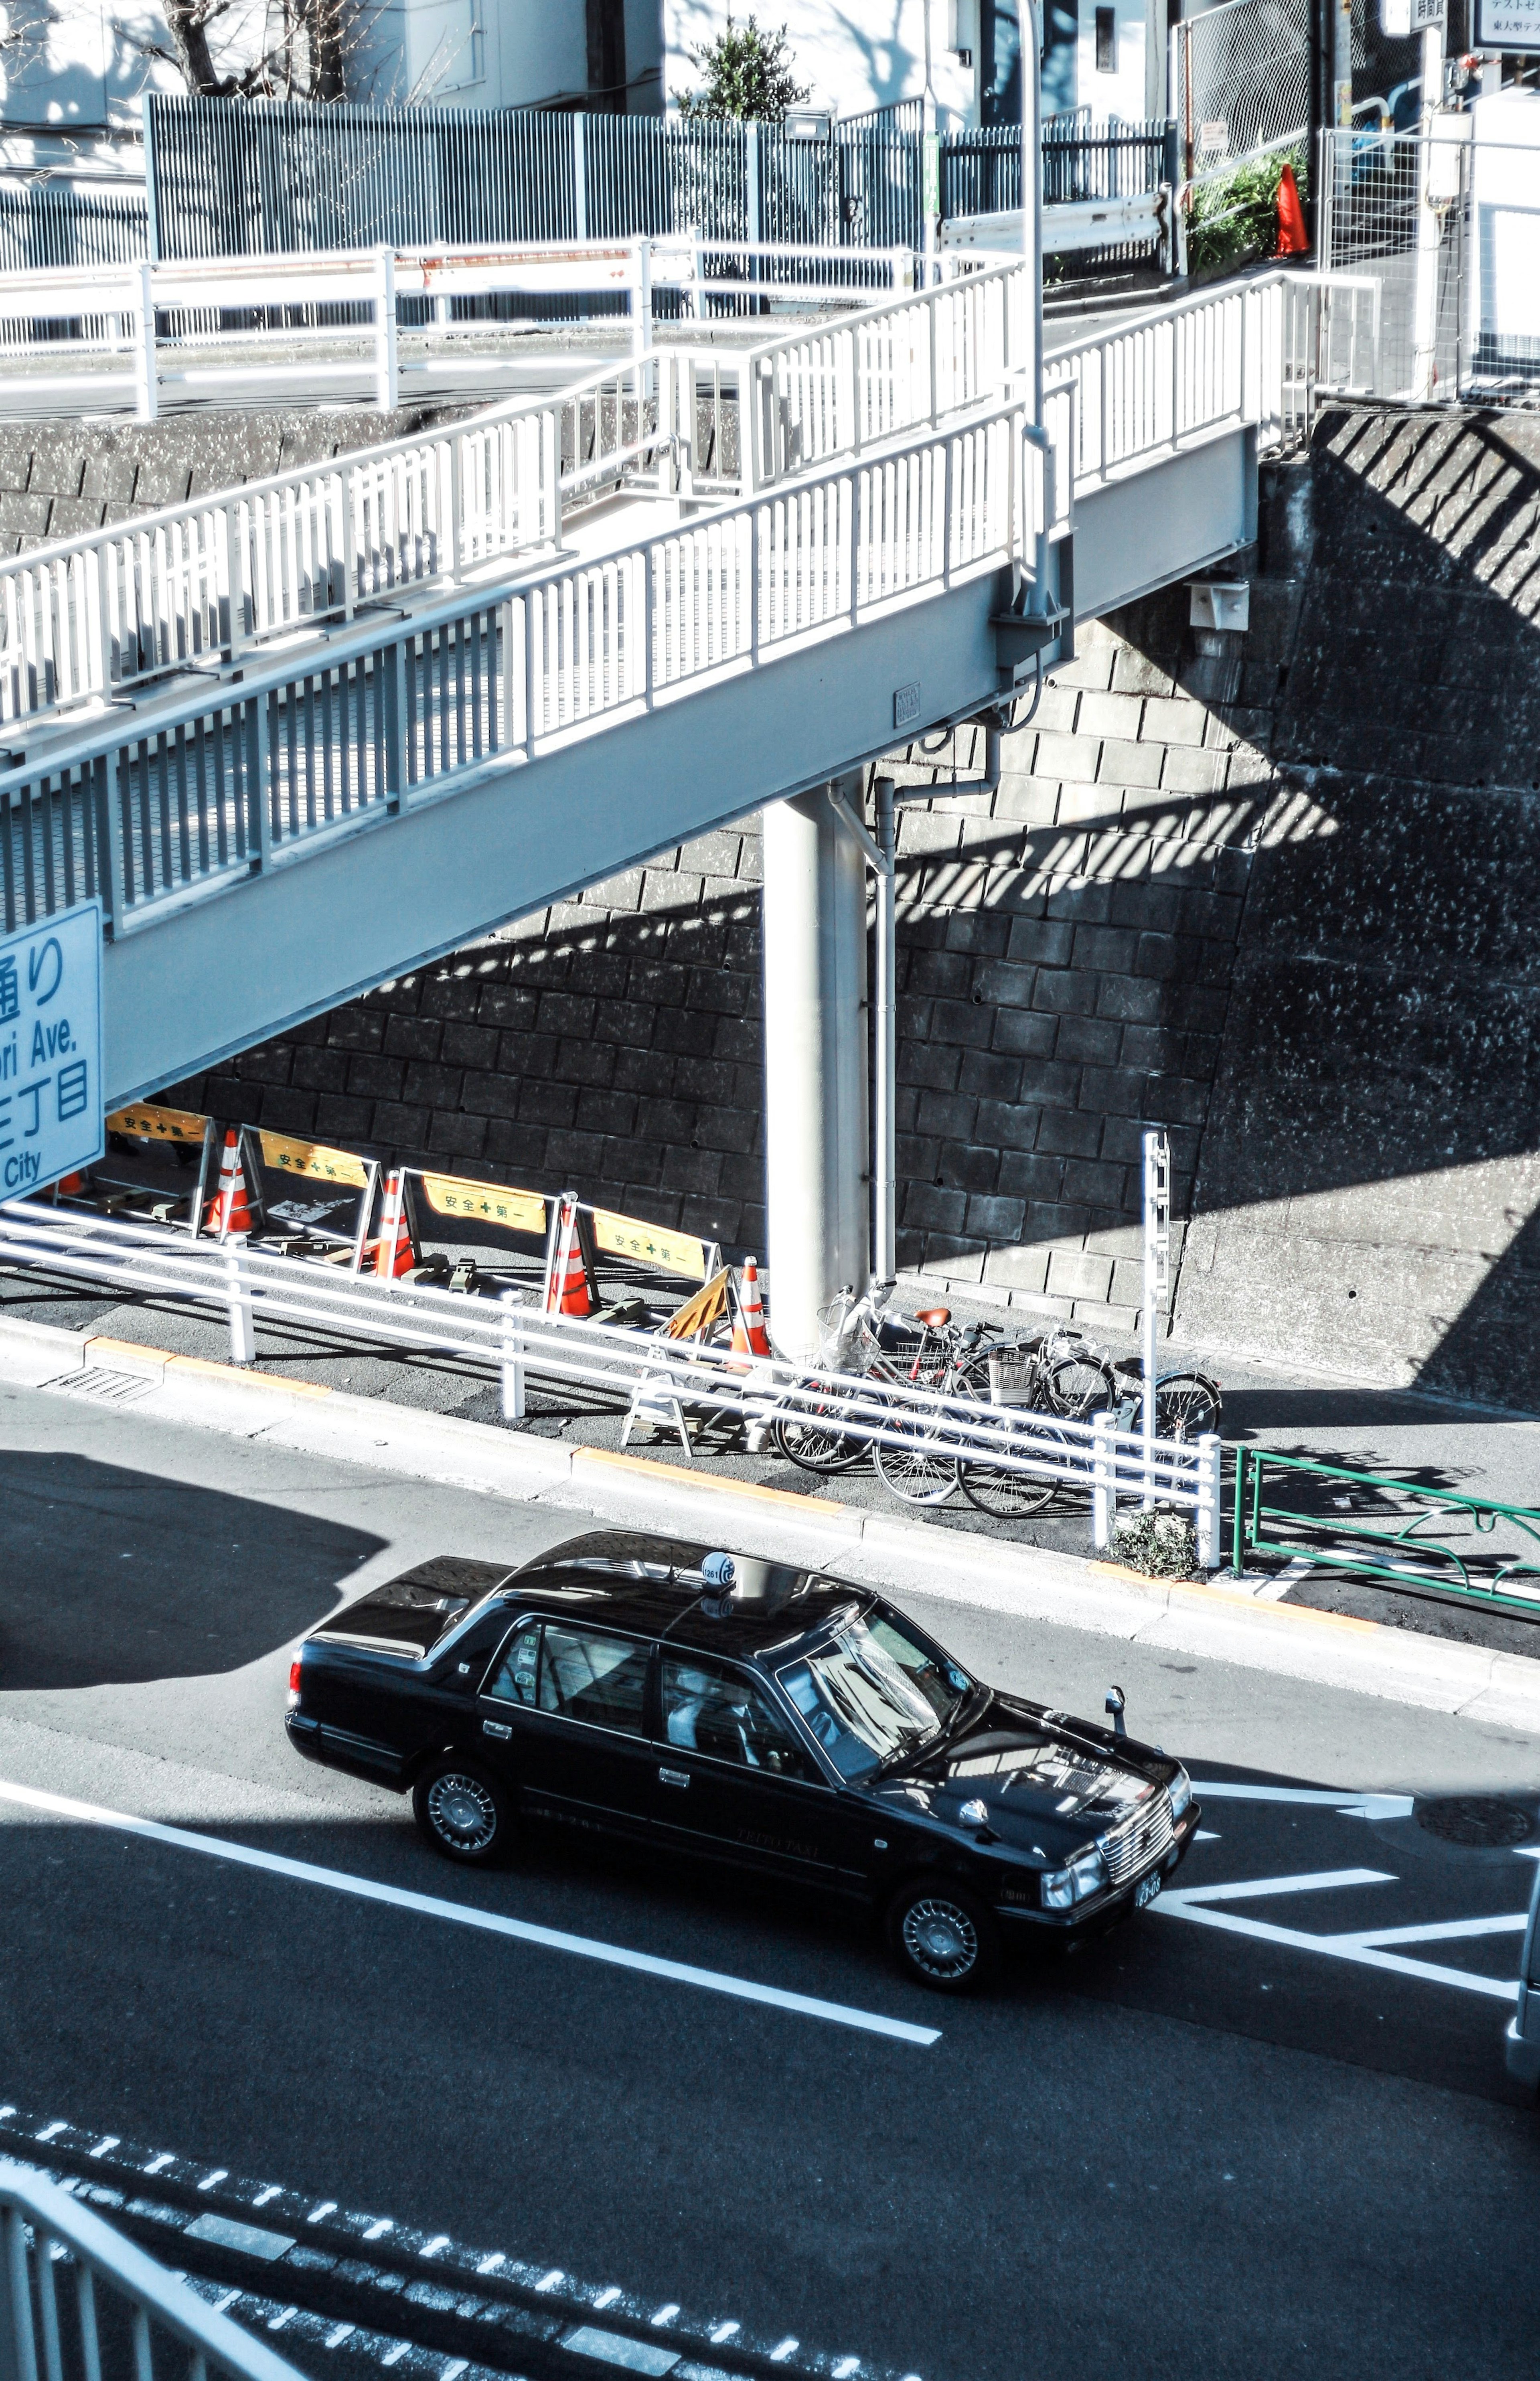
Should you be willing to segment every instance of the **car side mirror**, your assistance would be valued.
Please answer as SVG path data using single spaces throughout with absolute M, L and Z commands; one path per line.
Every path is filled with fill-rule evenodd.
M 1127 1731 L 1124 1716 L 1126 1703 L 1125 1692 L 1120 1686 L 1115 1684 L 1108 1687 L 1104 1709 L 1111 1716 L 1115 1734 L 1120 1738 L 1126 1737 Z

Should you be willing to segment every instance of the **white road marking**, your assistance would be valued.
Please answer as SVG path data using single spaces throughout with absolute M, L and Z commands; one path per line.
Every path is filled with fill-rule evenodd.
M 450 2236 L 441 2235 L 435 2236 L 423 2246 L 420 2253 L 425 2260 L 434 2257 L 444 2249 L 451 2245 Z
M 67 2130 L 67 2120 L 55 2120 L 36 2134 L 35 2139 L 41 2143 L 45 2143 L 53 2139 L 60 2132 Z
M 1382 1948 L 1396 1943 L 1476 1938 L 1509 1933 L 1522 1933 L 1527 1925 L 1527 1911 L 1509 1914 L 1403 1927 L 1363 1933 L 1351 1939 L 1372 1947 Z
M 556 2289 L 565 2278 L 564 2269 L 550 2269 L 533 2286 L 538 2292 L 547 2292 Z
M 379 2360 L 383 2367 L 391 2367 L 409 2352 L 411 2343 L 401 2339 Z
M 176 2162 L 175 2154 L 169 2153 L 160 2153 L 141 2169 L 146 2176 L 153 2176 Z
M 737 2320 L 730 2320 L 718 2325 L 710 2331 L 709 2338 L 712 2344 L 720 2346 L 731 2338 L 741 2327 Z
M 362 2237 L 367 2242 L 383 2238 L 385 2234 L 394 2228 L 393 2219 L 382 2218 L 378 2219 L 368 2228 Z
M 119 2144 L 120 2137 L 113 2135 L 106 2135 L 97 2142 L 88 2154 L 92 2157 L 100 2157 Z
M 625 2369 L 654 2376 L 666 2375 L 682 2362 L 679 2350 L 665 2350 L 587 2325 L 565 2336 L 561 2344 L 568 2350 Z
M 1327 1790 L 1269 1787 L 1192 1778 L 1192 1793 L 1207 1801 L 1228 1800 L 1335 1809 L 1344 1815 L 1381 1821 L 1411 1816 L 1414 1802 L 1413 1796 L 1350 1789 Z
M 495 2271 L 505 2263 L 505 2253 L 495 2252 L 483 2258 L 478 2264 L 476 2269 L 478 2275 L 486 2275 Z M 366 2239 L 373 2236 L 371 2234 L 365 2234 Z
M 216 2167 L 204 2176 L 196 2186 L 199 2191 L 207 2191 L 226 2179 L 229 2170 Z
M 272 2199 L 282 2195 L 282 2185 L 272 2184 L 263 2188 L 253 2199 L 251 2203 L 253 2209 L 258 2209 L 270 2203 Z
M 603 2311 L 622 2298 L 624 2293 L 620 2286 L 608 2286 L 594 2297 L 593 2304 L 595 2311 Z
M 1277 1895 L 1346 1887 L 1353 1886 L 1399 1881 L 1390 1874 L 1365 1869 L 1349 1869 L 1240 1881 L 1184 1889 L 1187 1899 L 1201 1898 L 1205 1903 L 1270 1897 Z
M 787 2361 L 795 2351 L 801 2342 L 794 2337 L 788 2337 L 770 2351 L 769 2361 L 774 2363 Z
M 305 2221 L 310 2224 L 315 2224 L 336 2210 L 337 2202 L 327 2200 L 320 2203 L 308 2213 Z
M 680 2313 L 680 2306 L 676 2302 L 667 2302 L 657 2311 L 650 2319 L 654 2326 L 664 2326 L 671 2323 Z
M 832 2381 L 852 2381 L 860 2368 L 860 2358 L 853 2356 L 848 2356 L 839 2360 L 832 2368 Z
M 77 1822 L 99 1825 L 344 1894 L 595 1961 L 921 2046 L 931 2046 L 942 2037 L 938 2030 L 629 1949 L 303 1862 L 1 1780 L 0 1799 Z
M 1374 1872 L 1342 1871 L 1304 1877 L 1246 1881 L 1238 1885 L 1167 1889 L 1152 1906 L 1155 1912 L 1275 1945 L 1449 1986 L 1511 2004 L 1517 2000 L 1518 1983 L 1488 1978 L 1414 1960 L 1380 1948 L 1359 1934 L 1316 1935 L 1274 1925 L 1205 1906 L 1208 1902 L 1297 1890 L 1315 1890 L 1369 1881 L 1396 1881 Z
M 327 2335 L 323 2343 L 326 2349 L 331 2350 L 340 2345 L 342 2341 L 352 2336 L 356 2326 L 348 2323 L 343 2323 L 338 2325 Z

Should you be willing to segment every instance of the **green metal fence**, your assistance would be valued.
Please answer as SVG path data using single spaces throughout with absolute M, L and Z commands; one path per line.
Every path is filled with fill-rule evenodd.
M 1235 1447 L 1230 1569 L 1239 1576 L 1255 1556 L 1276 1556 L 1354 1574 L 1381 1583 L 1540 1619 L 1540 1508 L 1510 1505 L 1354 1468 L 1241 1445 Z

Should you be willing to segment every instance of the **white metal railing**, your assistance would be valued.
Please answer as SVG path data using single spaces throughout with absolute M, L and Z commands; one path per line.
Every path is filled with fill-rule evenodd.
M 0 2371 L 11 2381 L 102 2381 L 117 2368 L 125 2381 L 148 2381 L 154 2370 L 153 2335 L 172 2343 L 183 2363 L 187 2381 L 207 2381 L 211 2373 L 233 2376 L 235 2381 L 300 2381 L 295 2368 L 196 2297 L 185 2284 L 53 2181 L 31 2167 L 0 2161 Z M 126 2304 L 128 2323 L 100 2321 L 98 2286 Z
M 765 342 L 732 355 L 675 345 L 601 365 L 555 396 L 513 400 L 459 423 L 365 449 L 34 549 L 0 568 L 0 721 L 37 718 L 184 669 L 235 660 L 265 639 L 350 622 L 360 606 L 482 580 L 514 556 L 560 547 L 564 502 L 617 482 L 631 469 L 675 459 L 683 494 L 760 487 L 968 409 L 999 389 L 1013 357 L 1011 323 L 1021 301 L 1019 266 L 955 277 L 919 295 L 863 304 L 853 324 L 829 334 Z M 755 252 L 779 270 L 822 269 L 824 251 L 764 248 Z M 729 469 L 724 457 L 730 399 L 748 468 Z M 756 391 L 752 435 L 742 438 L 743 388 Z M 568 251 L 551 251 L 554 275 L 568 272 Z
M 852 628 L 886 609 L 1013 564 L 1030 576 L 1045 499 L 1044 458 L 1017 397 L 914 442 L 820 470 L 584 561 L 563 557 L 520 576 L 451 592 L 389 620 L 360 619 L 305 654 L 280 651 L 248 663 L 237 682 L 193 685 L 140 712 L 105 713 L 58 735 L 27 762 L 0 775 L 0 893 L 6 927 L 100 893 L 115 936 L 135 930 L 171 902 L 203 896 L 423 799 L 537 757 L 556 740 L 645 712 L 726 672 L 754 671 L 800 642 Z
M 226 1315 L 234 1362 L 253 1361 L 256 1324 L 263 1320 L 482 1363 L 501 1376 L 506 1418 L 522 1418 L 526 1373 L 605 1389 L 624 1404 L 639 1398 L 765 1424 L 778 1415 L 804 1415 L 867 1444 L 977 1464 L 991 1471 L 1079 1487 L 1090 1500 L 1094 1544 L 1108 1545 L 1118 1498 L 1154 1499 L 1193 1514 L 1202 1563 L 1219 1564 L 1220 1442 L 1216 1436 L 1187 1444 L 1118 1429 L 1110 1413 L 1083 1422 L 903 1383 L 847 1374 L 546 1313 L 510 1291 L 497 1304 L 428 1286 L 340 1275 L 326 1264 L 253 1250 L 240 1240 L 201 1244 L 171 1230 L 18 1203 L 0 1204 L 0 1264 L 101 1284 L 120 1295 L 179 1299 Z

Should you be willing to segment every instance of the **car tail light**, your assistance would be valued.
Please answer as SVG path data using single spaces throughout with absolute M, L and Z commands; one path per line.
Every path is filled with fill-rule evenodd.
M 291 1662 L 289 1670 L 287 1702 L 290 1708 L 298 1704 L 300 1698 L 301 1661 L 300 1656 L 296 1656 Z

